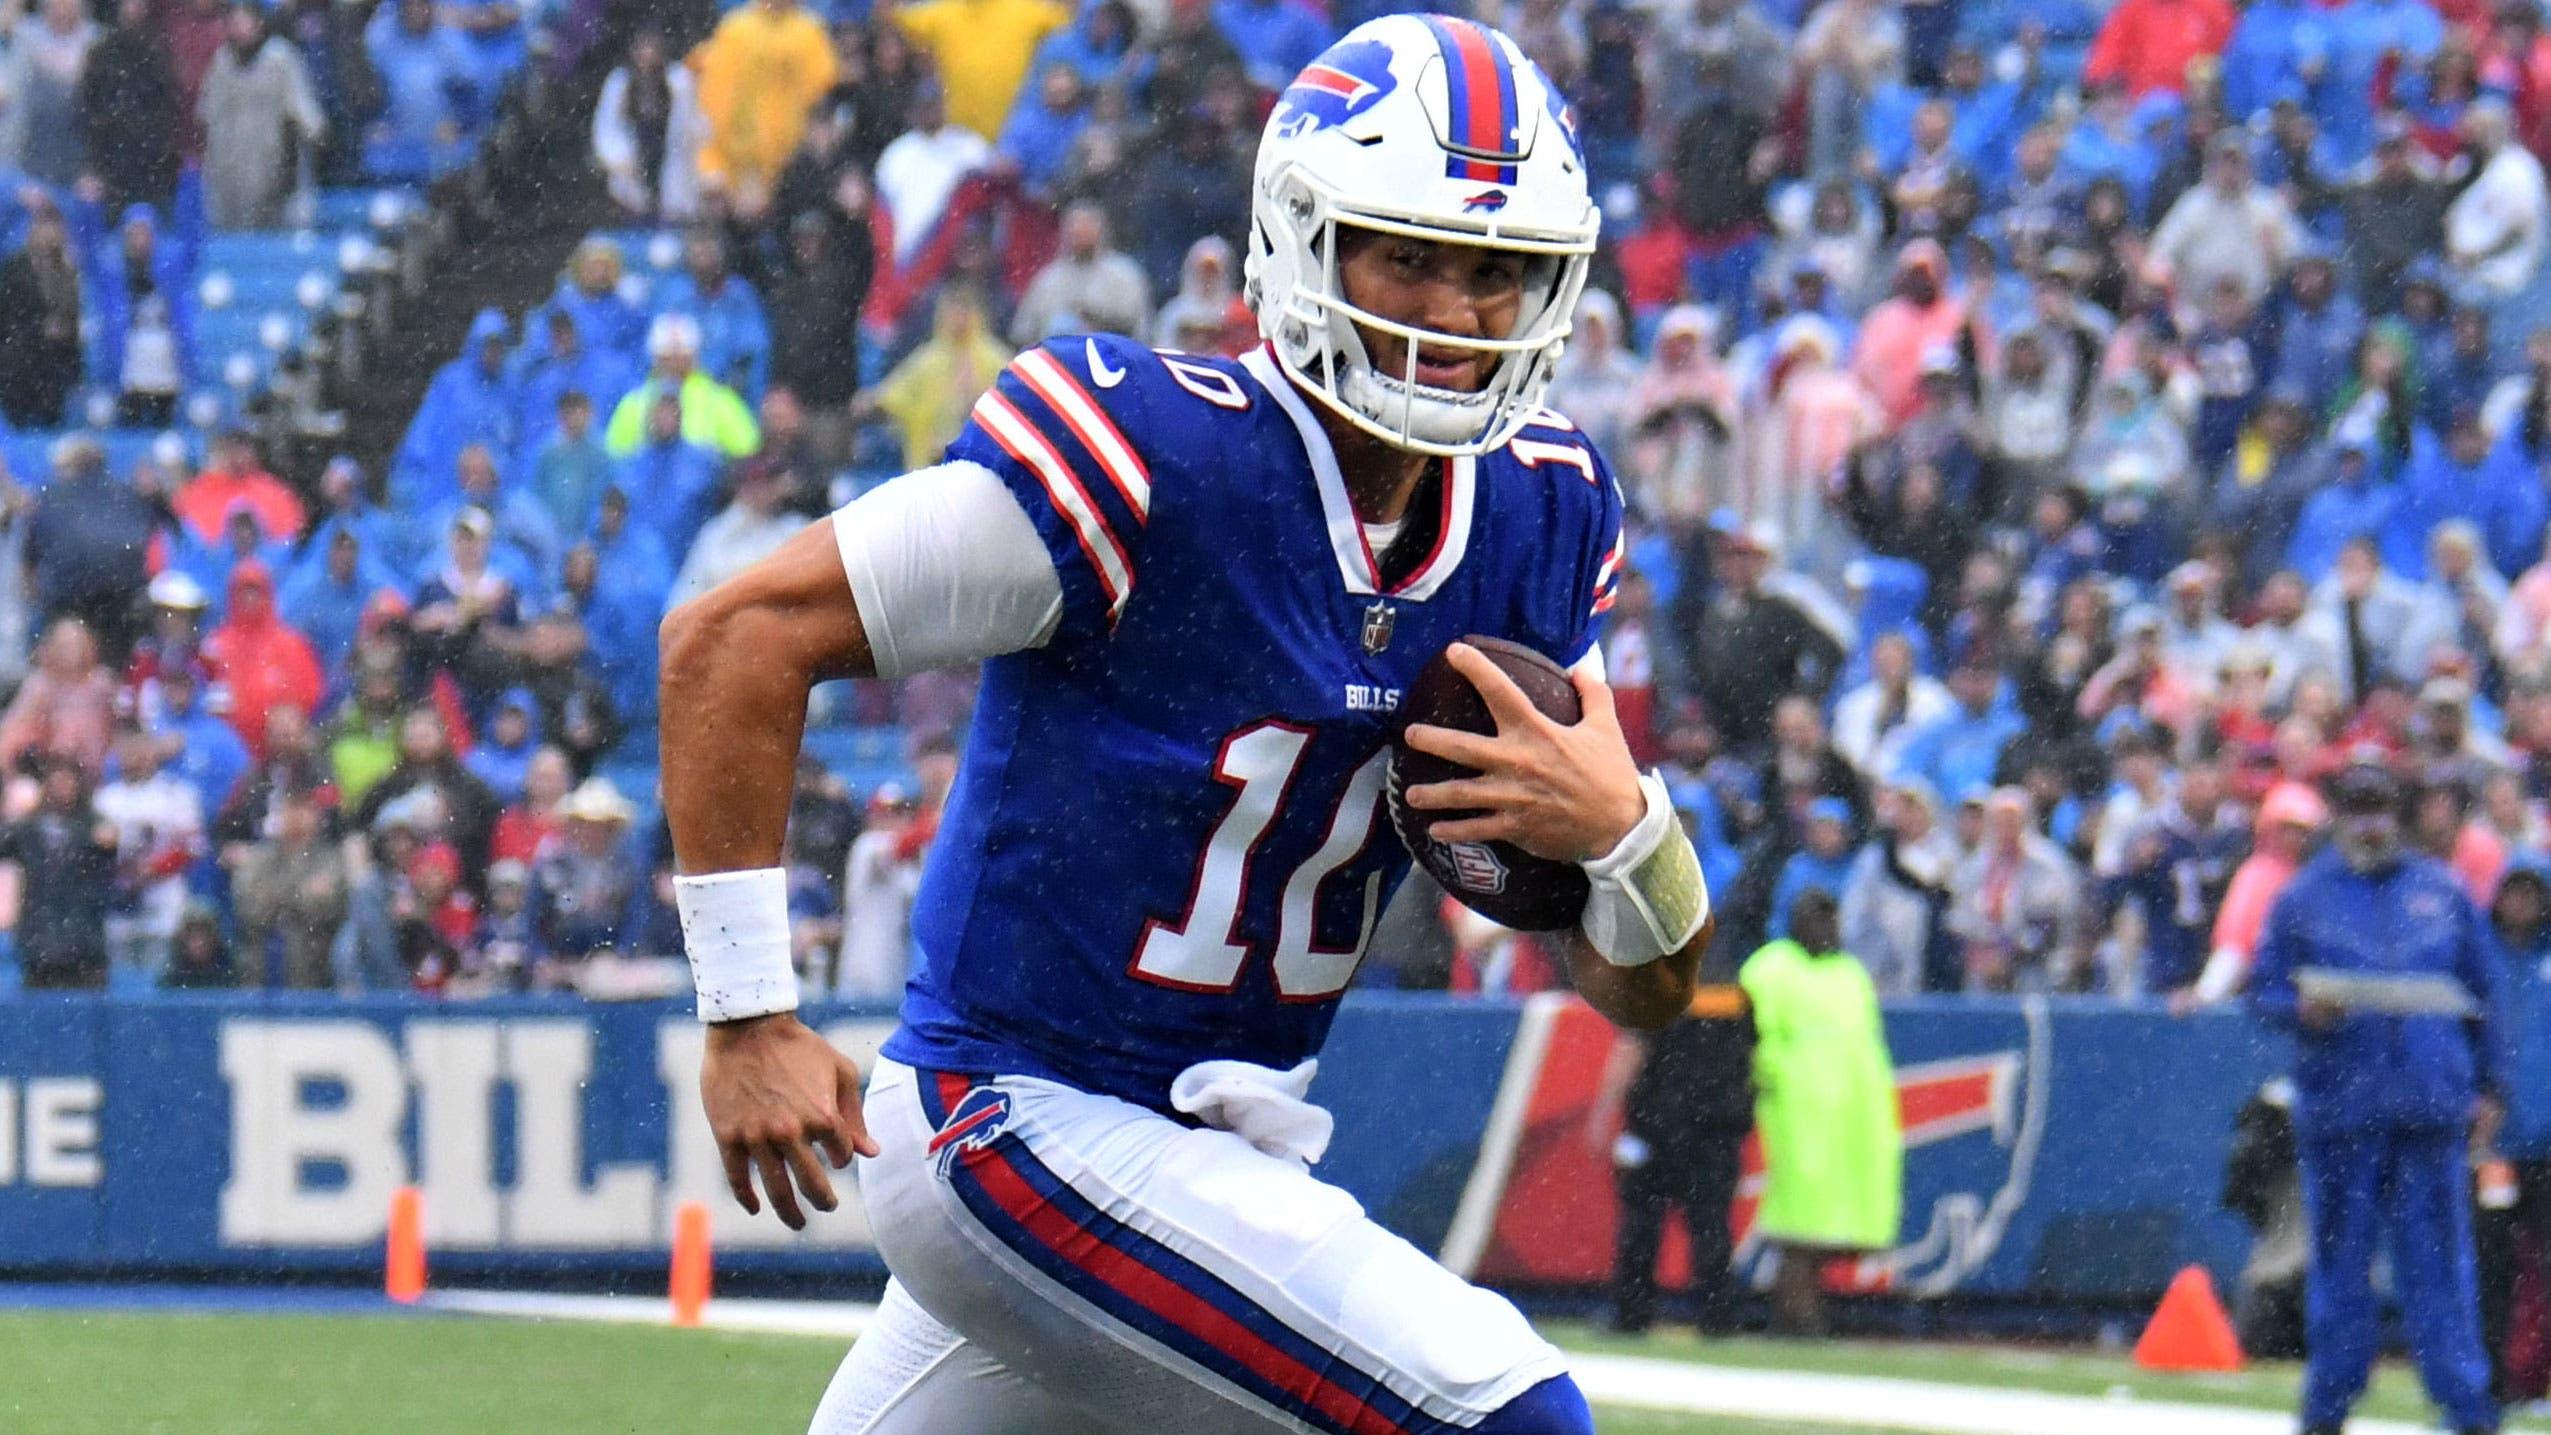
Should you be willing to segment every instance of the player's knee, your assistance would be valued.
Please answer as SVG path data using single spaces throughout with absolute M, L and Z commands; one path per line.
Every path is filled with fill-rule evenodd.
M 1535 1385 L 1473 1427 L 1473 1435 L 1595 1435 L 1595 1426 L 1589 1405 L 1571 1377 L 1562 1374 Z

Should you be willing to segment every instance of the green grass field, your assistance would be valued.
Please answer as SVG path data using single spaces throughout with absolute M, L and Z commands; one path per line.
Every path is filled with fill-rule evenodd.
M 0 1311 L 0 1430 L 12 1435 L 682 1435 L 800 1432 L 842 1352 L 836 1340 L 557 1322 L 310 1315 L 200 1315 Z M 1626 1341 L 1563 1325 L 1552 1333 L 1570 1348 L 1805 1372 L 1874 1375 L 2093 1394 L 2123 1388 L 2154 1398 L 2291 1409 L 2295 1371 L 2275 1366 L 2227 1377 L 2173 1378 L 2140 1374 L 2118 1358 L 2002 1347 L 1843 1342 L 1810 1345 L 1754 1340 L 1700 1342 L 1674 1333 Z M 1843 1435 L 1842 1430 L 1606 1408 L 1598 1421 L 1606 1435 Z M 2418 1420 L 2425 1409 L 2406 1371 L 2385 1370 L 2364 1413 Z M 2518 1422 L 2510 1430 L 2551 1431 L 2551 1424 Z

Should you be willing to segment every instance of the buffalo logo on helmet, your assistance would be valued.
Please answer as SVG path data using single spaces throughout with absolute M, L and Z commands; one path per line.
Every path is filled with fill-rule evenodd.
M 1489 189 L 1469 196 L 1463 202 L 1464 212 L 1486 212 L 1493 213 L 1501 211 L 1506 207 L 1509 197 L 1505 191 L 1498 189 Z
M 1585 167 L 1587 160 L 1578 128 L 1575 107 L 1563 98 L 1556 86 L 1545 83 L 1543 89 L 1546 110 L 1559 129 L 1580 167 Z
M 1314 129 L 1339 126 L 1368 110 L 1396 88 L 1397 82 L 1390 69 L 1391 50 L 1385 42 L 1370 40 L 1339 44 L 1301 72 L 1280 95 L 1277 105 L 1279 132 L 1289 138 Z

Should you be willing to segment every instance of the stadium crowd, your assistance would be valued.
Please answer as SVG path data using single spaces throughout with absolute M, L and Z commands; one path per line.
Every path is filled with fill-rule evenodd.
M 2045 990 L 2215 1001 L 2236 992 L 2265 910 L 2325 819 L 2316 783 L 2373 751 L 2414 779 L 2415 832 L 2486 904 L 2551 893 L 2550 276 L 2545 276 L 2551 44 L 2536 2 L 1937 0 L 1522 0 L 1479 15 L 1511 32 L 1568 93 L 1606 214 L 1605 243 L 1551 398 L 1609 454 L 1631 510 L 1630 562 L 1603 644 L 1634 748 L 1666 769 L 1705 854 L 1727 943 L 1749 952 L 1819 887 L 1882 991 Z M 594 234 L 530 312 L 483 312 L 377 473 L 347 458 L 299 487 L 265 471 L 245 434 L 158 452 L 122 473 L 77 432 L 8 501 L 0 663 L 24 675 L 0 725 L 21 979 L 31 987 L 123 982 L 485 992 L 570 985 L 602 954 L 672 952 L 669 875 L 650 790 L 656 620 L 870 483 L 931 462 L 1017 347 L 1085 328 L 1231 354 L 1255 342 L 1238 261 L 1257 128 L 1286 79 L 1375 6 L 1271 0 L 914 0 L 891 7 L 437 4 L 251 6 L 127 0 L 109 24 L 54 0 L 14 23 L 0 71 L 0 166 L 22 171 L 0 283 L 0 408 L 22 427 L 58 425 L 80 358 L 135 422 L 165 423 L 188 314 L 187 235 L 279 225 L 310 177 L 422 182 L 462 161 L 498 90 L 528 65 L 603 73 L 588 148 L 623 226 Z M 898 989 L 909 903 L 971 693 L 953 672 L 825 695 L 816 726 L 895 727 L 901 780 L 849 786 L 810 760 L 790 843 L 811 985 L 867 997 Z M 1387 922 L 1368 981 L 1525 991 L 1558 979 L 1537 944 L 1414 892 Z

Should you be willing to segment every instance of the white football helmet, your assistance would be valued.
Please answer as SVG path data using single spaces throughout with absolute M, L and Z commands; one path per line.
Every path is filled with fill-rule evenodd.
M 1504 34 L 1468 20 L 1438 15 L 1390 15 L 1356 27 L 1297 76 L 1272 110 L 1256 159 L 1246 274 L 1249 299 L 1278 364 L 1301 386 L 1355 425 L 1405 449 L 1444 455 L 1477 454 L 1504 444 L 1538 406 L 1566 340 L 1600 222 L 1572 117 L 1545 74 Z M 1443 334 L 1395 322 L 1351 304 L 1343 292 L 1336 245 L 1340 226 L 1497 248 L 1527 256 L 1524 300 L 1512 334 L 1494 339 Z M 1494 355 L 1490 379 L 1476 394 L 1425 386 L 1414 378 L 1419 345 Z M 1407 368 L 1397 375 L 1375 371 L 1356 326 L 1406 338 Z

